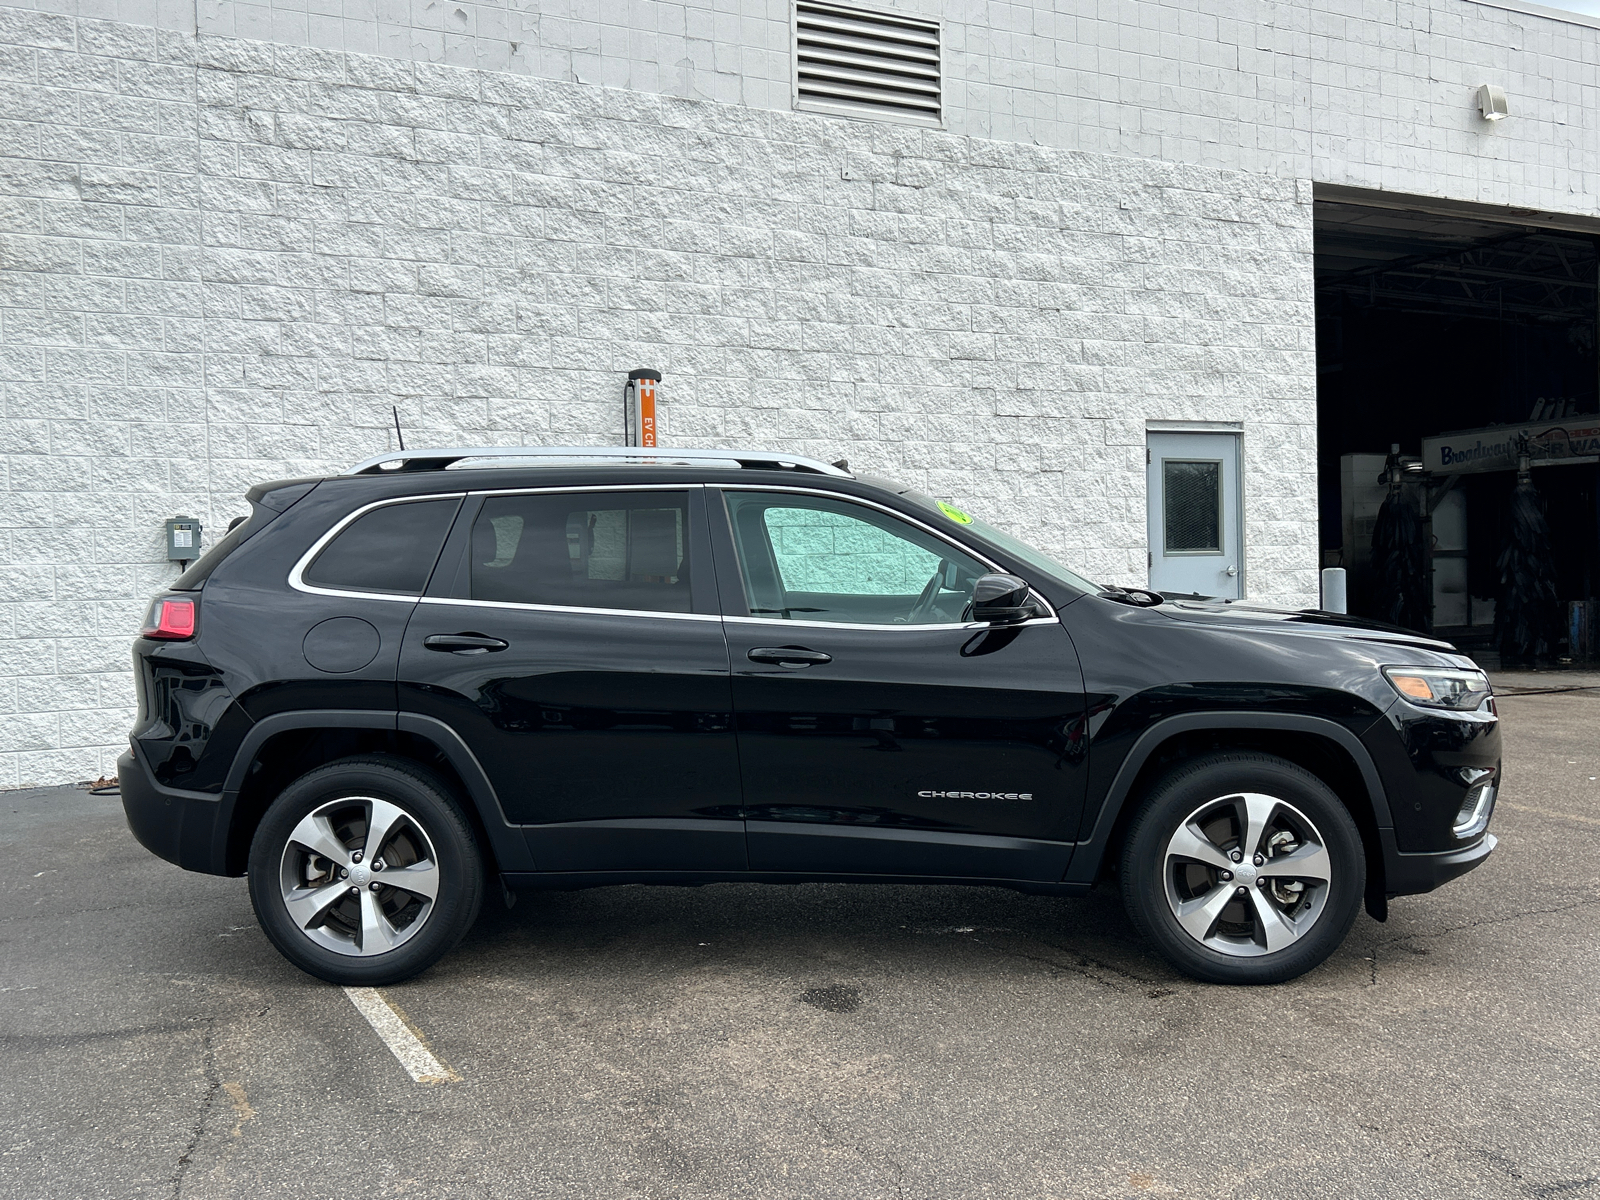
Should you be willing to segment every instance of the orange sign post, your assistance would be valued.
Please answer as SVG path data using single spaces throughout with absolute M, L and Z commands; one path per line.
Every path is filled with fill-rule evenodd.
M 636 369 L 629 374 L 625 390 L 625 432 L 627 445 L 654 449 L 658 444 L 657 388 L 661 379 L 660 372 L 648 369 Z

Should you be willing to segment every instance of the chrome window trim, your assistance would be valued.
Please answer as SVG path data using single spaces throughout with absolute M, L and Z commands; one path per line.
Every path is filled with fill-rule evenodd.
M 721 620 L 720 616 L 701 614 L 662 613 L 645 610 L 600 609 L 547 605 L 433 598 L 417 595 L 358 591 L 317 587 L 304 581 L 303 574 L 326 545 L 348 525 L 369 511 L 385 506 L 434 500 L 544 493 L 663 491 L 685 491 L 691 488 L 704 489 L 708 484 L 694 482 L 658 484 L 576 485 L 448 492 L 389 498 L 372 502 L 350 513 L 321 536 L 290 570 L 288 581 L 291 587 L 304 593 L 355 599 L 374 599 L 414 603 L 423 600 L 481 606 L 606 615 L 661 616 L 702 620 Z
M 723 618 L 715 614 L 684 613 L 663 611 L 552 605 L 528 602 L 492 601 L 423 596 L 419 601 L 424 604 L 451 605 L 481 608 L 591 615 L 659 618 L 708 622 L 720 622 Z
M 929 623 L 922 624 L 900 623 L 881 624 L 837 622 L 732 615 L 721 618 L 727 622 L 787 628 L 800 627 L 817 629 L 877 631 L 887 630 L 904 631 L 961 631 L 974 632 L 988 630 L 1020 628 L 1026 626 L 1059 624 L 1059 619 L 1054 617 L 1041 617 L 1006 625 L 996 625 L 985 622 Z
M 811 487 L 760 484 L 720 483 L 701 485 L 724 492 L 730 491 L 783 492 L 810 495 L 873 508 L 924 531 L 953 546 L 994 572 L 1009 573 L 987 556 L 942 530 L 881 503 L 849 494 Z M 902 624 L 864 624 L 849 627 L 843 623 L 798 621 L 745 615 L 735 616 L 725 614 L 725 619 L 769 623 L 785 626 L 799 625 L 836 628 L 901 629 L 969 628 L 969 623 L 954 623 L 918 625 Z M 1059 617 L 1052 604 L 1030 583 L 1030 596 L 1049 615 L 1001 628 L 1011 628 L 1040 623 L 1058 623 Z M 970 627 L 983 629 L 997 628 L 986 623 L 971 623 Z
M 917 631 L 962 630 L 972 631 L 1059 623 L 1059 615 L 1046 598 L 1030 586 L 1030 594 L 1048 615 L 1009 626 L 994 626 L 981 622 L 911 624 L 826 622 L 733 614 L 702 614 L 438 597 L 325 588 L 305 583 L 303 573 L 330 542 L 351 523 L 371 510 L 391 505 L 451 499 L 537 494 L 685 491 L 692 488 L 731 491 L 782 492 L 813 496 L 872 508 L 925 531 L 978 561 L 991 571 L 1003 570 L 992 559 L 936 527 L 873 500 L 820 488 L 761 484 L 714 484 L 687 481 L 649 484 L 574 485 L 470 490 L 388 498 L 372 502 L 351 512 L 320 536 L 290 570 L 288 581 L 292 588 L 304 593 L 344 598 L 436 604 L 583 615 L 663 618 L 672 620 L 723 621 L 787 628 Z
M 421 595 L 361 591 L 327 588 L 312 585 L 304 581 L 303 574 L 325 547 L 352 522 L 369 512 L 379 508 L 394 505 L 452 499 L 459 501 L 466 496 L 466 492 L 448 492 L 402 497 L 393 497 L 371 502 L 353 511 L 320 536 L 290 570 L 288 580 L 290 587 L 303 593 L 359 599 L 374 599 L 415 603 Z

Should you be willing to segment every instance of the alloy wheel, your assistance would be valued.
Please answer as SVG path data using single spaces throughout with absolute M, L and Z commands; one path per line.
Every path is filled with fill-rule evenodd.
M 292 923 L 313 943 L 345 956 L 368 957 L 392 951 L 416 936 L 432 914 L 440 889 L 440 871 L 433 843 L 419 822 L 401 806 L 373 796 L 350 796 L 324 802 L 301 819 L 290 833 L 281 857 L 279 880 L 283 904 Z
M 1232 957 L 1253 957 L 1282 951 L 1303 939 L 1328 909 L 1333 868 L 1323 836 L 1301 809 L 1279 798 L 1253 791 L 1220 796 L 1195 809 L 1171 834 L 1164 849 L 1162 867 L 1166 900 L 1179 926 L 1200 945 Z

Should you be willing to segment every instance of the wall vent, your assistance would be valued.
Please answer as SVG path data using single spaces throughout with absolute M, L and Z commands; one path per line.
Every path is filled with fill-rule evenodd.
M 795 108 L 838 115 L 875 118 L 933 126 L 942 125 L 940 25 L 935 21 L 806 0 L 795 0 Z

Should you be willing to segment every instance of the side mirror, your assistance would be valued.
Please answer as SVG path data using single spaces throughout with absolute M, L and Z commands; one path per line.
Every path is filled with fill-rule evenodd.
M 1037 608 L 1030 599 L 1030 585 L 1020 577 L 1008 574 L 992 573 L 980 577 L 975 581 L 970 618 L 974 621 L 997 625 L 1010 625 L 1022 623 L 1039 615 Z

